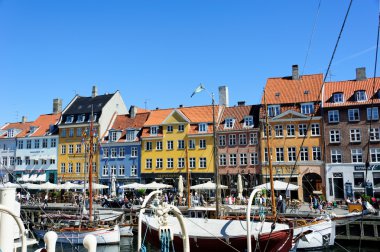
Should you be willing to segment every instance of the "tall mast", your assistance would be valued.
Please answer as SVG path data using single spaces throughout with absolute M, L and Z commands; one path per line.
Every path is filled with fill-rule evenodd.
M 94 136 L 93 123 L 93 108 L 92 106 L 90 125 L 90 145 L 89 164 L 89 219 L 91 223 L 93 221 L 92 210 L 93 201 L 92 196 L 92 177 L 93 169 L 92 165 L 93 159 L 93 145 L 94 139 L 93 141 Z
M 188 153 L 188 143 L 186 143 L 186 147 L 185 151 L 186 157 L 186 164 L 187 180 L 187 203 L 189 209 L 191 206 L 190 185 L 191 187 L 190 182 L 190 172 L 189 168 Z M 187 140 L 188 142 L 188 139 Z
M 272 208 L 272 212 L 273 216 L 276 216 L 277 215 L 276 208 L 276 204 L 274 190 L 273 172 L 272 165 L 272 157 L 270 149 L 269 131 L 268 116 L 268 108 L 266 103 L 265 92 L 264 90 L 264 97 L 265 115 L 265 125 L 266 129 L 267 145 L 268 164 L 270 177 L 271 196 Z
M 217 152 L 216 139 L 216 129 L 215 110 L 215 102 L 214 95 L 212 92 L 212 106 L 213 126 L 213 150 L 214 166 L 214 170 L 215 168 L 214 174 L 216 181 L 216 215 L 218 219 L 220 216 L 220 209 L 221 197 L 220 180 L 218 168 Z

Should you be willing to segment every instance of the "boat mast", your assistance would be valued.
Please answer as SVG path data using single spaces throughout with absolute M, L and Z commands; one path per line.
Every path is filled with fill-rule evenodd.
M 213 126 L 213 150 L 214 166 L 214 170 L 215 168 L 214 174 L 216 182 L 216 215 L 218 219 L 220 216 L 220 207 L 221 197 L 220 180 L 218 168 L 217 154 L 216 137 L 216 129 L 215 110 L 215 104 L 214 93 L 211 94 L 212 98 L 212 106 Z
M 265 114 L 266 112 L 265 119 L 265 126 L 267 141 L 267 149 L 268 161 L 268 165 L 270 177 L 271 196 L 272 208 L 272 213 L 275 218 L 277 214 L 276 209 L 276 204 L 274 192 L 273 170 L 272 167 L 272 157 L 270 149 L 269 131 L 268 116 L 268 107 L 266 103 L 265 92 L 264 90 L 264 98 Z
M 90 143 L 89 164 L 89 219 L 91 223 L 93 221 L 92 210 L 93 201 L 92 196 L 92 177 L 93 169 L 92 165 L 93 159 L 93 139 L 94 135 L 93 124 L 93 106 L 92 108 L 90 124 Z
M 187 205 L 189 209 L 191 206 L 190 185 L 191 187 L 190 182 L 190 172 L 189 168 L 188 153 L 188 144 L 187 142 L 185 151 L 186 159 L 186 164 L 187 180 Z

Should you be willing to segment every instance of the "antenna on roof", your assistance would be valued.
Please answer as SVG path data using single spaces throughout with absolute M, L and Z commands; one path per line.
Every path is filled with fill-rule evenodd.
M 331 80 L 332 82 L 332 77 L 335 76 L 332 72 L 331 68 L 327 74 L 330 82 Z
M 144 107 L 146 111 L 147 109 L 147 102 L 151 99 L 145 99 L 144 102 Z

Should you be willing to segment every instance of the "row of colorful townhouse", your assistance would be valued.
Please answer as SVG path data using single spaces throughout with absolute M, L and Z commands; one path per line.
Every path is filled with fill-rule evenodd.
M 380 196 L 380 128 L 378 107 L 380 103 L 379 78 L 366 78 L 365 68 L 356 68 L 356 78 L 351 80 L 324 82 L 323 74 L 299 75 L 298 65 L 293 65 L 291 76 L 268 78 L 260 105 L 246 105 L 241 101 L 235 106 L 229 106 L 228 89 L 225 85 L 219 88 L 219 103 L 214 105 L 145 110 L 132 106 L 128 111 L 119 92 L 99 96 L 95 86 L 90 97 L 75 96 L 63 111 L 62 102 L 59 98 L 53 101 L 53 113 L 39 116 L 35 121 L 27 122 L 24 117 L 22 122 L 5 124 L 0 131 L 0 151 L 1 165 L 0 174 L 4 180 L 16 180 L 24 182 L 38 182 L 45 181 L 58 182 L 87 180 L 89 166 L 93 168 L 93 180 L 109 185 L 114 177 L 118 186 L 128 183 L 158 181 L 176 185 L 180 174 L 186 179 L 190 173 L 190 184 L 197 184 L 214 179 L 216 168 L 221 178 L 221 183 L 229 186 L 231 194 L 236 190 L 238 173 L 242 175 L 244 188 L 249 191 L 253 186 L 269 181 L 269 157 L 272 161 L 274 178 L 299 185 L 299 190 L 287 193 L 290 197 L 305 200 L 312 194 L 321 192 L 330 200 L 342 199 L 364 193 Z M 90 134 L 94 135 L 93 149 L 94 153 L 93 164 L 88 164 Z M 91 120 L 94 127 L 93 132 L 89 132 Z M 216 126 L 215 134 L 213 128 L 214 122 Z

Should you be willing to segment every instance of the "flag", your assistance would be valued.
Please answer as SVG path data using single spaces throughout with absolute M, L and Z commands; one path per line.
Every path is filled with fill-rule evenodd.
M 201 83 L 194 91 L 191 96 L 192 97 L 197 93 L 202 92 L 204 89 L 205 91 L 205 89 Z

